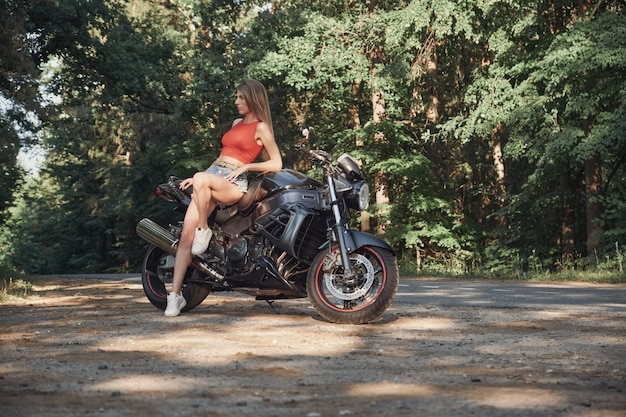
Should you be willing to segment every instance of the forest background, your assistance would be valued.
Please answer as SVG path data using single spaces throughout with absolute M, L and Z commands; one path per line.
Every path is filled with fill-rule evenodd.
M 180 219 L 169 204 L 155 197 L 154 188 L 173 174 L 183 178 L 206 168 L 219 152 L 221 135 L 236 117 L 235 86 L 245 78 L 257 78 L 268 87 L 276 134 L 286 167 L 308 171 L 307 161 L 292 148 L 304 123 L 312 129 L 314 146 L 337 153 L 349 152 L 363 163 L 373 191 L 370 209 L 354 218 L 354 225 L 386 238 L 398 253 L 403 273 L 515 277 L 584 273 L 624 281 L 623 257 L 626 238 L 626 7 L 621 0 L 528 1 L 506 0 L 282 0 L 276 1 L 198 0 L 0 0 L 0 264 L 7 270 L 36 274 L 138 271 L 147 245 L 134 233 L 137 222 L 145 216 L 165 225 Z M 17 159 L 20 151 L 32 158 L 37 149 L 44 156 L 36 171 L 27 173 Z

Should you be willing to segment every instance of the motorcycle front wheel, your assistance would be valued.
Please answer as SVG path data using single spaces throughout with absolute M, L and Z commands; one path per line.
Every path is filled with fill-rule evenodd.
M 380 316 L 390 305 L 397 291 L 399 282 L 399 271 L 393 254 L 388 250 L 378 247 L 363 246 L 349 255 L 351 267 L 355 277 L 350 279 L 344 276 L 343 269 L 339 260 L 339 248 L 334 248 L 331 252 L 326 251 L 319 253 L 313 261 L 307 277 L 307 293 L 310 301 L 319 314 L 326 320 L 333 323 L 348 324 L 362 324 L 370 322 Z
M 142 284 L 144 291 L 150 303 L 158 309 L 164 311 L 167 305 L 167 288 L 171 287 L 174 264 L 174 257 L 160 248 L 155 246 L 151 246 L 145 256 L 142 268 Z M 189 282 L 193 274 L 198 274 L 198 271 L 191 267 L 187 269 L 182 288 L 182 294 L 188 303 L 181 311 L 186 312 L 198 306 L 210 293 L 210 289 L 194 283 Z

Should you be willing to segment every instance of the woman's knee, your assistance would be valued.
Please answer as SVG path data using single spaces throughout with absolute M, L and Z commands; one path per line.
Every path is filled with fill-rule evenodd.
M 204 188 L 211 187 L 212 182 L 211 179 L 211 175 L 204 172 L 198 172 L 194 174 L 193 179 L 194 183 L 193 181 L 194 188 L 199 189 Z
M 192 244 L 194 239 L 195 233 L 195 227 L 190 227 L 192 228 L 184 228 L 181 234 L 179 242 L 179 246 L 187 247 L 187 246 L 191 247 Z
M 193 175 L 193 186 L 194 192 L 196 192 L 205 186 L 205 181 L 204 176 L 199 173 L 197 173 Z

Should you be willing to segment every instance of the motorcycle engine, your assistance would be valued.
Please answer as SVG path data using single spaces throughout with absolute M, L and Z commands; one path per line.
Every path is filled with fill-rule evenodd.
M 263 242 L 252 236 L 248 236 L 224 237 L 220 234 L 216 233 L 211 241 L 207 252 L 210 256 L 205 256 L 205 260 L 211 263 L 212 267 L 219 269 L 221 274 L 227 273 L 241 273 L 248 272 L 254 265 L 254 261 L 260 256 L 263 246 Z M 171 278 L 174 257 L 171 256 L 163 261 L 163 265 L 159 270 L 159 276 L 163 279 Z M 226 271 L 221 269 L 226 267 Z
M 248 244 L 247 240 L 243 237 L 237 237 L 230 240 L 228 244 L 227 251 L 227 255 L 230 262 L 235 263 L 240 263 L 245 260 L 245 257 L 248 250 Z
M 254 267 L 255 262 L 261 255 L 263 248 L 263 241 L 251 236 L 238 236 L 230 239 L 226 247 L 227 262 L 231 270 L 241 272 L 248 271 Z

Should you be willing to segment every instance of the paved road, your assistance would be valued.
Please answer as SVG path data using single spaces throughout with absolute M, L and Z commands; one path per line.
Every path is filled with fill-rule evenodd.
M 460 307 L 458 306 L 489 308 L 524 308 L 553 307 L 554 309 L 591 310 L 595 309 L 614 312 L 626 312 L 626 285 L 605 285 L 576 283 L 568 284 L 547 284 L 516 282 L 473 281 L 467 280 L 437 280 L 403 279 L 395 300 L 397 303 L 437 305 L 441 307 Z
M 602 310 L 608 312 L 626 312 L 626 285 L 571 283 L 558 284 L 552 283 L 538 283 L 506 281 L 441 280 L 435 279 L 405 278 L 401 280 L 394 304 L 429 305 L 436 305 L 440 307 L 522 308 L 544 308 L 548 306 L 558 309 Z M 79 275 L 64 275 L 64 277 L 74 277 L 139 282 L 141 278 L 140 274 L 81 274 Z

